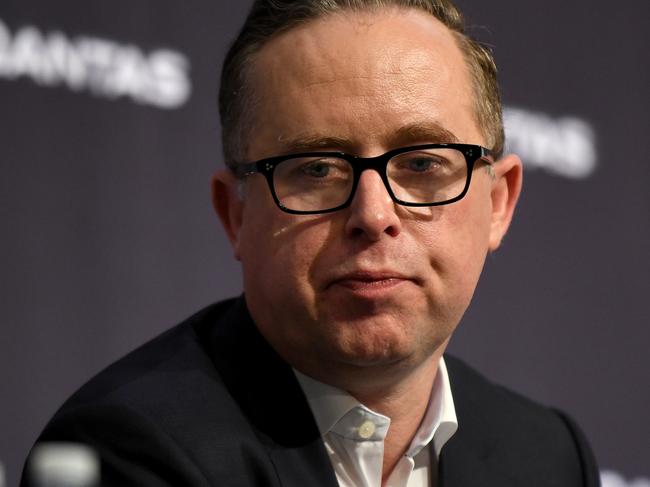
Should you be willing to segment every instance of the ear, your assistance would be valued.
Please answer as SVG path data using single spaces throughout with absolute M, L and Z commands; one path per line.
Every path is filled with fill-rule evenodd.
M 243 207 L 244 203 L 239 194 L 238 187 L 239 182 L 229 169 L 223 169 L 216 172 L 213 176 L 211 181 L 212 197 L 213 206 L 220 220 L 233 248 L 234 256 L 237 260 L 240 260 L 240 237 L 242 221 Z
M 510 154 L 505 156 L 492 165 L 494 176 L 494 180 L 491 191 L 492 211 L 489 244 L 489 251 L 494 251 L 500 246 L 501 242 L 509 227 L 521 191 L 523 174 L 522 165 L 521 161 L 518 156 Z

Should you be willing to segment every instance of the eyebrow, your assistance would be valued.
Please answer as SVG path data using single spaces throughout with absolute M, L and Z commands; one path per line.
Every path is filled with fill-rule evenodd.
M 388 149 L 422 143 L 459 143 L 458 137 L 452 132 L 435 122 L 427 122 L 425 123 L 413 123 L 402 126 L 387 137 Z M 347 137 L 325 136 L 314 133 L 305 133 L 292 138 L 279 137 L 279 141 L 282 145 L 283 152 L 290 153 L 306 152 L 327 149 L 354 152 L 354 148 L 359 146 L 359 143 Z
M 391 145 L 397 146 L 423 142 L 428 143 L 458 143 L 459 139 L 454 133 L 435 122 L 428 122 L 426 123 L 415 123 L 406 125 L 399 128 L 390 138 Z
M 278 139 L 282 146 L 284 151 L 288 153 L 307 152 L 320 149 L 328 149 L 347 150 L 351 149 L 354 144 L 351 139 L 333 136 L 323 136 L 316 134 L 302 134 L 292 139 L 281 137 Z

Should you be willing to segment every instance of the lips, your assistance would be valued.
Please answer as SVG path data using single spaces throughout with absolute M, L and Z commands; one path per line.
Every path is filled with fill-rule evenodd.
M 338 276 L 330 281 L 326 288 L 334 286 L 342 286 L 353 290 L 376 289 L 391 287 L 402 283 L 406 281 L 413 281 L 413 279 L 395 271 L 355 271 Z

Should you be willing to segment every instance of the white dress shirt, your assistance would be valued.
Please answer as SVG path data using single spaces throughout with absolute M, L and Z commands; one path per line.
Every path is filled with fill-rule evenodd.
M 390 418 L 370 410 L 346 392 L 315 380 L 295 370 L 294 371 L 307 399 L 322 437 L 340 487 L 381 487 L 384 441 L 390 425 Z M 443 446 L 457 430 L 458 425 L 445 362 L 441 358 L 425 415 L 405 455 L 399 460 L 387 481 L 386 487 L 428 487 L 436 484 L 437 470 L 430 465 L 437 465 L 437 459 Z M 436 457 L 432 463 L 428 446 L 432 442 Z

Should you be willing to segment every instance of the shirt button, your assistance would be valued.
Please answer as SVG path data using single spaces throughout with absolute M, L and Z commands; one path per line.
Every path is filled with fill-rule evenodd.
M 374 423 L 370 421 L 365 421 L 359 428 L 358 433 L 361 438 L 366 439 L 370 438 L 374 433 L 376 428 Z

